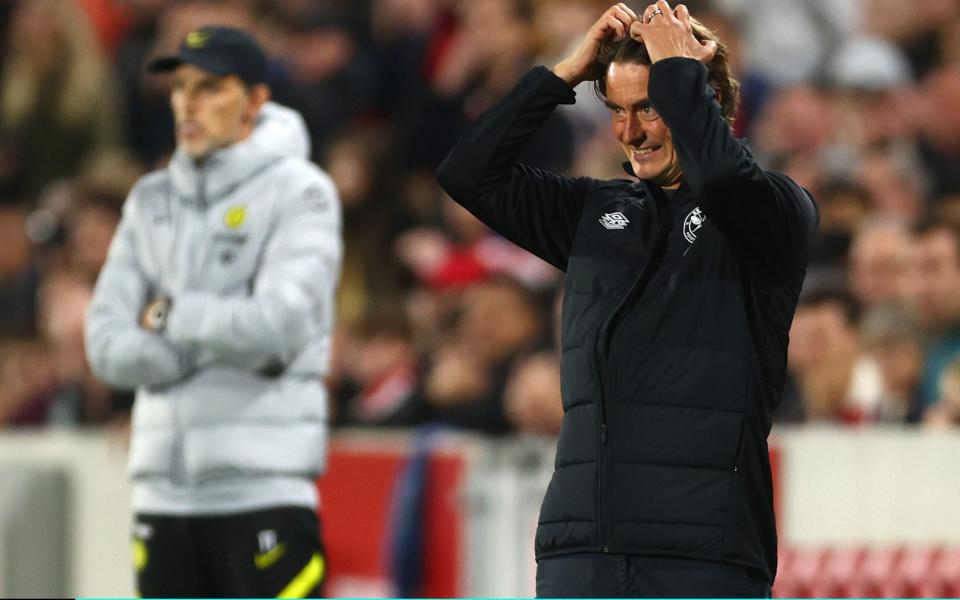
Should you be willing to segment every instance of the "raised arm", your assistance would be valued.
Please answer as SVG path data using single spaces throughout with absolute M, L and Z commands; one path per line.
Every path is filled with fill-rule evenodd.
M 438 181 L 451 197 L 503 236 L 562 270 L 566 268 L 576 228 L 592 181 L 585 178 L 569 178 L 518 164 L 518 156 L 531 136 L 549 116 L 558 104 L 572 104 L 575 100 L 574 86 L 594 76 L 597 57 L 603 41 L 609 37 L 623 39 L 636 16 L 624 3 L 618 3 L 607 10 L 593 25 L 576 49 L 551 70 L 539 66 L 527 74 L 511 93 L 481 116 L 464 134 L 438 170 Z
M 702 201 L 702 210 L 732 241 L 743 249 L 748 263 L 761 281 L 768 285 L 778 285 L 805 267 L 807 248 L 817 225 L 817 214 L 812 198 L 794 182 L 782 174 L 761 169 L 743 143 L 735 137 L 723 115 L 714 90 L 708 84 L 708 64 L 716 50 L 715 44 L 698 42 L 691 33 L 690 16 L 682 4 L 673 12 L 664 0 L 656 5 L 662 12 L 634 25 L 630 33 L 645 42 L 652 62 L 648 91 L 651 102 L 669 128 L 679 157 L 684 181 Z
M 564 271 L 585 197 L 586 180 L 569 178 L 518 164 L 518 156 L 533 133 L 541 126 L 558 104 L 572 104 L 575 94 L 569 86 L 545 67 L 537 67 L 528 73 L 508 95 L 487 111 L 467 129 L 437 171 L 438 181 L 451 197 L 499 234 Z

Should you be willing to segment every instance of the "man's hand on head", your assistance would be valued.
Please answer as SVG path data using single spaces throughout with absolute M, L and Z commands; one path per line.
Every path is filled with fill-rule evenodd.
M 156 333 L 160 333 L 164 330 L 171 305 L 171 299 L 162 297 L 153 299 L 146 304 L 141 312 L 139 321 L 141 326 L 145 329 Z
M 692 58 L 706 64 L 710 62 L 716 54 L 717 46 L 713 41 L 700 42 L 694 35 L 690 21 L 690 14 L 685 5 L 680 4 L 672 10 L 667 0 L 660 0 L 645 9 L 642 18 L 634 21 L 630 27 L 629 34 L 633 39 L 646 45 L 648 54 L 652 64 L 666 58 L 679 57 Z
M 593 24 L 584 38 L 573 52 L 562 60 L 553 68 L 553 72 L 567 83 L 571 88 L 588 79 L 592 79 L 599 54 L 604 42 L 609 38 L 616 40 L 622 39 L 631 31 L 631 27 L 638 19 L 636 13 L 625 4 L 621 2 L 608 8 L 599 19 Z

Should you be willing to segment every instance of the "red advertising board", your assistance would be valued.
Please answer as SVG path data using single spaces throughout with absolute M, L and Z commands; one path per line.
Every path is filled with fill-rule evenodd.
M 406 442 L 365 444 L 352 441 L 345 443 L 334 441 L 331 446 L 327 472 L 317 484 L 320 491 L 324 541 L 329 557 L 327 595 L 334 597 L 391 597 L 397 595 L 390 573 L 393 500 L 398 479 L 410 458 L 410 447 Z M 431 454 L 428 464 L 424 492 L 422 571 L 417 595 L 421 597 L 455 597 L 463 595 L 463 565 L 465 524 L 460 489 L 466 470 L 466 454 L 444 449 Z

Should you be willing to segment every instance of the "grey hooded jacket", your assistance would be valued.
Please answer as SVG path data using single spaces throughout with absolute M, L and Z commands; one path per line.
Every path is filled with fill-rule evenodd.
M 299 114 L 269 103 L 262 110 L 252 135 L 242 142 L 213 153 L 200 168 L 179 150 L 165 169 L 143 176 L 130 192 L 86 318 L 86 354 L 93 372 L 115 387 L 136 388 L 129 467 L 135 482 L 158 480 L 185 486 L 246 477 L 314 477 L 325 465 L 327 402 L 322 379 L 328 367 L 334 312 L 334 292 L 339 275 L 342 251 L 340 201 L 330 177 L 306 159 L 310 142 Z M 172 307 L 164 333 L 149 332 L 138 325 L 139 312 L 150 299 L 163 296 L 172 298 Z

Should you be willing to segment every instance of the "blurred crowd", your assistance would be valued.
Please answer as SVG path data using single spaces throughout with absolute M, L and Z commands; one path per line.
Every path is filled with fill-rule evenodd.
M 252 30 L 270 54 L 269 79 L 274 99 L 301 111 L 313 138 L 313 159 L 332 175 L 342 194 L 346 255 L 339 293 L 335 357 L 329 380 L 335 426 L 410 426 L 433 421 L 486 433 L 526 432 L 555 435 L 561 418 L 557 328 L 563 274 L 500 238 L 442 194 L 432 173 L 468 122 L 503 95 L 533 64 L 555 65 L 609 4 L 588 0 L 0 0 L 0 409 L 0 425 L 123 424 L 130 410 L 130 392 L 108 389 L 93 378 L 83 359 L 83 316 L 127 192 L 139 175 L 163 165 L 174 148 L 166 78 L 144 73 L 148 58 L 172 51 L 187 32 L 204 24 L 227 24 Z M 779 422 L 900 423 L 939 428 L 960 425 L 960 2 L 932 0 L 909 6 L 889 0 L 690 0 L 686 6 L 729 45 L 744 95 L 735 128 L 764 166 L 786 172 L 815 195 L 822 220 L 791 336 L 788 385 L 776 417 Z M 524 163 L 572 175 L 623 177 L 621 151 L 611 137 L 606 110 L 586 84 L 578 89 L 578 104 L 559 109 L 526 148 Z

